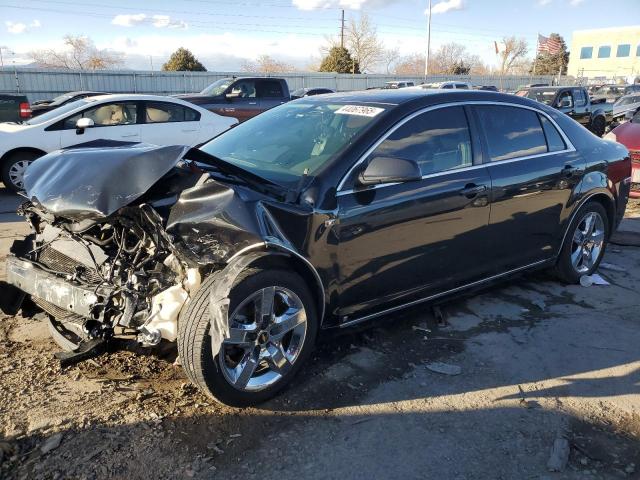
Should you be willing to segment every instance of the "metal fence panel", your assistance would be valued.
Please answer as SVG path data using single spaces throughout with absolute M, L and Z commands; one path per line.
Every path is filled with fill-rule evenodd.
M 25 93 L 31 102 L 51 98 L 66 92 L 81 90 L 92 90 L 113 93 L 147 93 L 165 95 L 198 92 L 215 81 L 226 77 L 254 75 L 243 72 L 162 72 L 121 70 L 117 71 L 83 71 L 40 69 L 8 69 L 0 70 L 0 93 Z M 416 83 L 455 80 L 469 82 L 475 85 L 492 85 L 505 90 L 514 90 L 519 86 L 532 83 L 544 83 L 551 84 L 558 79 L 552 76 L 508 76 L 492 75 L 486 76 L 470 75 L 464 76 L 446 75 L 416 76 L 340 74 L 312 72 L 269 75 L 286 79 L 291 91 L 304 87 L 325 87 L 340 91 L 360 90 L 383 86 L 386 81 L 409 80 Z M 574 84 L 574 79 L 563 77 L 559 81 L 565 84 Z

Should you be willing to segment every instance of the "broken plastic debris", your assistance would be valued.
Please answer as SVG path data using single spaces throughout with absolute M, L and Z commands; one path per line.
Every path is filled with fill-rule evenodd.
M 461 374 L 462 370 L 460 366 L 445 363 L 441 362 L 433 362 L 426 364 L 426 368 L 434 372 L 446 375 L 450 375 L 453 376 Z
M 609 285 L 611 284 L 598 274 L 594 274 L 590 275 L 585 275 L 580 278 L 580 284 L 584 287 L 588 287 L 594 285 Z

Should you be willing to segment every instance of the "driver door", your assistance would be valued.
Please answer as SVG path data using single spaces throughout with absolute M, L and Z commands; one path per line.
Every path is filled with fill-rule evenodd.
M 234 117 L 242 122 L 260 113 L 260 101 L 257 94 L 256 83 L 254 80 L 240 80 L 233 84 L 226 93 L 238 96 L 227 97 L 228 104 L 222 108 L 221 114 Z
M 67 118 L 62 124 L 60 135 L 60 148 L 66 148 L 97 140 L 112 140 L 126 142 L 140 142 L 140 126 L 138 122 L 138 102 L 115 102 L 111 103 L 104 103 L 90 108 L 82 112 Z M 81 118 L 89 118 L 94 122 L 94 126 L 83 129 L 76 129 L 76 123 Z

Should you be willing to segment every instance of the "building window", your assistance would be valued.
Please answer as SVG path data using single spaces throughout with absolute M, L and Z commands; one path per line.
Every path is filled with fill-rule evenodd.
M 591 59 L 593 54 L 593 47 L 582 47 L 580 53 L 580 59 Z
M 628 57 L 630 54 L 630 44 L 621 44 L 617 46 L 617 50 L 616 55 L 618 57 Z
M 600 46 L 598 50 L 598 58 L 609 58 L 611 54 L 611 47 L 609 46 Z
M 637 47 L 636 52 L 636 56 L 639 57 L 640 57 L 640 43 Z

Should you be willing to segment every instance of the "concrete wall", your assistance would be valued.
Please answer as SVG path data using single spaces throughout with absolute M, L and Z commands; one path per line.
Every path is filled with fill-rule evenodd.
M 18 92 L 26 94 L 31 102 L 44 99 L 49 99 L 66 92 L 81 90 L 92 90 L 113 93 L 148 93 L 168 95 L 200 91 L 210 84 L 219 79 L 232 76 L 247 76 L 247 72 L 161 72 L 121 70 L 115 71 L 81 71 L 38 69 L 13 69 L 6 67 L 0 73 L 0 93 L 14 93 Z M 367 88 L 383 86 L 385 82 L 395 80 L 412 80 L 418 84 L 425 81 L 424 77 L 400 77 L 392 75 L 357 75 L 307 72 L 272 75 L 286 78 L 291 91 L 303 87 L 327 87 L 339 91 L 362 90 Z M 426 82 L 432 82 L 457 79 L 479 85 L 494 85 L 500 89 L 515 90 L 518 86 L 531 83 L 552 83 L 553 76 L 440 76 L 428 76 Z
M 568 68 L 568 75 L 576 77 L 587 77 L 591 79 L 598 77 L 605 79 L 622 79 L 629 82 L 636 77 L 640 77 L 640 25 L 636 26 L 574 31 L 572 36 L 571 53 Z M 618 45 L 629 45 L 629 55 L 617 57 Z M 601 47 L 610 47 L 610 54 L 608 58 L 598 58 L 598 53 Z M 582 53 L 584 57 L 583 48 L 592 48 L 591 58 L 580 58 Z

